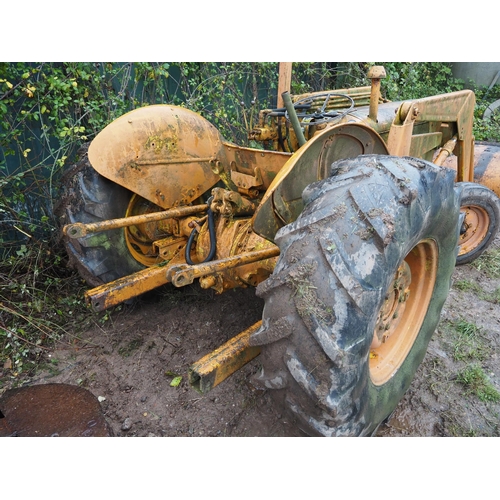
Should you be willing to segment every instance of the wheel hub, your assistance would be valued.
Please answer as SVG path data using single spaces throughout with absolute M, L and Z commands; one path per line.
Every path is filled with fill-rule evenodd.
M 396 330 L 404 313 L 407 301 L 410 295 L 411 271 L 407 262 L 403 261 L 397 272 L 386 296 L 384 304 L 379 314 L 371 347 L 376 348 L 387 341 Z
M 459 251 L 458 255 L 466 254 L 473 250 L 483 241 L 486 236 L 488 231 L 489 219 L 487 212 L 483 208 L 476 206 L 469 206 L 465 207 L 462 207 L 462 212 L 465 212 L 465 217 L 460 236 L 459 245 Z
M 438 261 L 438 248 L 435 240 L 422 240 L 408 254 L 397 270 L 386 294 L 386 298 L 379 312 L 370 349 L 369 367 L 371 380 L 376 385 L 383 385 L 396 373 L 403 363 L 414 344 L 417 338 L 430 304 L 436 280 Z

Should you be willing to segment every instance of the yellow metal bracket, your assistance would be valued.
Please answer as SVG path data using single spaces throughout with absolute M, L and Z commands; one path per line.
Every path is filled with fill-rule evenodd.
M 191 386 L 200 393 L 206 393 L 215 387 L 236 371 L 260 354 L 260 347 L 249 346 L 249 337 L 262 326 L 262 320 L 258 322 L 246 330 L 234 337 L 214 351 L 208 354 L 196 362 L 189 368 L 188 379 Z

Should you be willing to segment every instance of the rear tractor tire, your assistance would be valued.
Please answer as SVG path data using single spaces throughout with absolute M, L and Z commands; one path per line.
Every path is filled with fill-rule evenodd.
M 73 223 L 92 223 L 110 219 L 125 217 L 129 208 L 133 195 L 130 191 L 103 177 L 92 167 L 88 159 L 87 152 L 88 146 L 84 146 L 79 152 L 80 161 L 66 171 L 62 179 L 62 190 L 59 202 L 55 210 L 61 226 Z M 127 245 L 125 234 L 126 229 L 115 229 L 109 231 L 94 233 L 78 239 L 71 239 L 63 235 L 63 240 L 69 259 L 69 265 L 77 270 L 89 285 L 98 286 L 138 271 L 145 267 L 133 257 Z
M 425 354 L 428 343 L 438 323 L 441 310 L 448 293 L 457 252 L 459 209 L 459 188 L 455 188 L 453 172 L 419 159 L 372 155 L 334 162 L 331 177 L 307 187 L 303 194 L 305 208 L 297 220 L 281 229 L 275 237 L 281 253 L 273 274 L 257 288 L 257 294 L 265 300 L 262 328 L 251 337 L 250 344 L 262 346 L 261 358 L 262 370 L 254 379 L 254 385 L 269 389 L 282 412 L 287 413 L 298 428 L 308 435 L 341 436 L 373 435 L 380 424 L 392 413 L 409 386 Z
M 478 258 L 490 245 L 494 240 L 498 232 L 500 225 L 500 201 L 496 194 L 486 187 L 480 184 L 474 183 L 461 183 L 462 188 L 461 207 L 461 212 L 465 215 L 460 231 L 459 247 L 456 264 L 461 265 L 469 263 Z

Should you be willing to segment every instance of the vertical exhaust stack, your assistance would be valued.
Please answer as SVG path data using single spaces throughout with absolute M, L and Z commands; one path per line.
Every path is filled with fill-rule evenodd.
M 384 66 L 374 66 L 370 68 L 367 74 L 367 78 L 371 80 L 371 90 L 370 99 L 369 114 L 369 118 L 375 122 L 377 122 L 378 107 L 380 96 L 381 79 L 386 79 L 386 74 Z

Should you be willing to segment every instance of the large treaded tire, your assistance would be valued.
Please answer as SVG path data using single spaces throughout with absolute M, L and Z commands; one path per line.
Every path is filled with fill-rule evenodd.
M 103 177 L 91 166 L 87 156 L 88 144 L 78 151 L 79 161 L 65 172 L 62 178 L 62 186 L 60 198 L 55 211 L 61 227 L 71 223 L 91 223 L 111 219 L 124 217 L 132 195 L 130 191 Z M 145 268 L 137 262 L 130 253 L 127 246 L 123 229 L 117 229 L 93 234 L 77 239 L 72 239 L 62 235 L 62 239 L 69 257 L 69 266 L 75 268 L 90 286 L 98 286 Z
M 303 193 L 305 209 L 298 219 L 278 232 L 275 240 L 282 252 L 272 276 L 258 286 L 257 294 L 265 300 L 262 328 L 251 337 L 250 344 L 262 346 L 261 360 L 262 370 L 254 379 L 254 385 L 269 389 L 280 408 L 289 414 L 300 430 L 309 435 L 340 436 L 357 436 L 372 435 L 383 420 L 391 414 L 409 386 L 425 354 L 428 343 L 438 323 L 441 310 L 448 293 L 457 252 L 460 187 L 455 188 L 454 172 L 417 159 L 368 155 L 333 163 L 331 177 L 310 186 Z M 419 281 L 412 273 L 412 280 L 420 284 L 418 290 L 410 289 L 407 308 L 422 314 L 408 348 L 396 367 L 376 381 L 370 363 L 374 353 L 372 342 L 384 305 L 397 282 L 396 274 L 406 260 L 412 263 L 412 249 L 435 249 L 421 260 Z M 397 327 L 393 338 L 405 338 L 406 333 Z M 427 274 L 432 272 L 435 278 L 427 280 Z
M 498 233 L 500 225 L 500 201 L 497 195 L 485 186 L 475 183 L 462 183 L 461 211 L 465 214 L 465 218 L 459 241 L 459 249 L 456 261 L 457 266 L 469 263 L 476 259 L 489 247 L 496 237 Z

